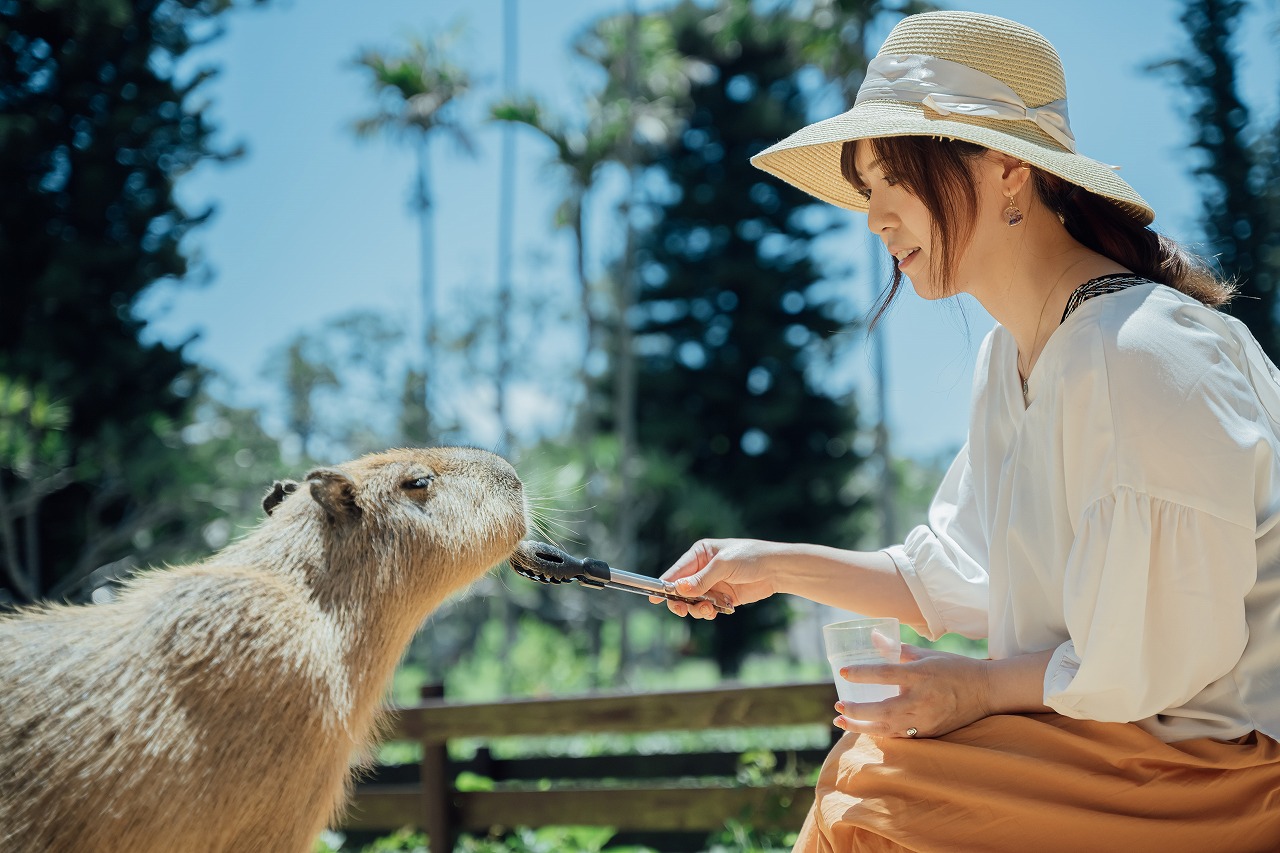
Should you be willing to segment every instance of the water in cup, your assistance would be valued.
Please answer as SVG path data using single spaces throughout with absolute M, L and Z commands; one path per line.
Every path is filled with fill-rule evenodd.
M 900 690 L 896 684 L 867 684 L 850 682 L 840 675 L 840 668 L 852 665 L 890 662 L 898 663 L 900 659 L 900 634 L 898 620 L 891 618 L 850 620 L 823 626 L 824 643 L 840 701 L 858 703 L 877 702 L 898 695 Z
M 841 701 L 859 703 L 880 701 L 899 695 L 899 687 L 895 685 L 860 683 L 851 682 L 840 676 L 840 669 L 848 665 L 886 662 L 884 658 L 878 653 L 852 652 L 828 658 L 830 664 L 838 695 Z

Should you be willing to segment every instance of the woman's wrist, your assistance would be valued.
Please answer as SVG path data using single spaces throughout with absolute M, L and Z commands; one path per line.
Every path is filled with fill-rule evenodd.
M 1052 649 L 999 660 L 987 660 L 982 662 L 985 679 L 983 704 L 986 715 L 1011 713 L 1046 712 L 1053 710 L 1043 702 L 1045 673 L 1053 653 Z

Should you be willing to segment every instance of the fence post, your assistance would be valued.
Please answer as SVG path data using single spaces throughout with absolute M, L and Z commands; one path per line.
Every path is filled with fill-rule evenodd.
M 451 853 L 453 846 L 452 805 L 452 784 L 449 774 L 447 744 L 435 738 L 430 730 L 423 730 L 421 741 L 423 752 L 420 770 L 423 804 L 423 828 L 428 836 L 431 850 L 435 853 Z M 420 697 L 424 700 L 444 698 L 444 688 L 442 684 L 425 684 L 420 689 Z

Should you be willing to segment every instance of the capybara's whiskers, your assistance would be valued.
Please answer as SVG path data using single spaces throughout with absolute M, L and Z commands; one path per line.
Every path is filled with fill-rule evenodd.
M 558 534 L 571 541 L 580 541 L 576 535 L 575 529 L 552 519 L 531 515 L 530 520 L 533 531 L 546 541 L 556 545 L 561 545 L 556 540 Z

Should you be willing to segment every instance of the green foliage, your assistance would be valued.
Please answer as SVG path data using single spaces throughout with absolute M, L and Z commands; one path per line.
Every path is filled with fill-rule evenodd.
M 392 835 L 375 841 L 362 849 L 362 853 L 429 853 L 430 847 L 426 834 L 406 829 L 402 829 Z
M 34 389 L 15 379 L 0 375 L 0 465 L 10 469 L 20 478 L 30 480 L 46 472 L 51 473 L 64 468 L 69 462 L 69 454 L 64 435 L 70 419 L 70 412 L 65 403 L 51 399 L 46 389 L 38 386 Z
M 712 843 L 705 853 L 789 853 L 799 833 L 793 832 L 763 832 L 752 827 L 749 821 L 728 820 L 724 831 L 713 836 Z
M 616 832 L 608 827 L 570 826 L 537 828 L 518 827 L 508 833 L 483 836 L 461 835 L 453 849 L 453 853 L 654 853 L 651 849 L 635 846 L 606 846 Z M 374 841 L 359 848 L 360 853 L 432 853 L 427 834 L 406 828 Z M 337 853 L 354 850 L 338 834 L 326 833 L 314 846 L 313 853 Z
M 455 847 L 455 853 L 643 853 L 643 849 L 634 847 L 605 847 L 616 832 L 608 827 L 547 827 L 538 829 L 518 828 L 508 835 L 497 837 L 482 838 L 463 836 Z
M 944 634 L 935 641 L 931 641 L 919 635 L 907 625 L 901 628 L 902 642 L 925 648 L 930 648 L 976 658 L 984 658 L 988 656 L 986 639 L 975 640 L 956 634 Z
M 358 137 L 369 138 L 385 135 L 407 137 L 416 143 L 426 134 L 442 131 L 448 133 L 462 147 L 470 150 L 472 144 L 464 126 L 457 121 L 452 111 L 454 103 L 468 92 L 471 86 L 470 74 L 453 60 L 450 50 L 459 33 L 455 31 L 435 38 L 410 37 L 400 52 L 391 52 L 370 48 L 360 52 L 353 64 L 367 74 L 377 105 L 376 112 L 353 123 L 353 129 Z
M 13 521 L 25 528 L 17 558 L 28 569 L 29 583 L 10 590 L 27 600 L 69 588 L 95 568 L 129 554 L 136 538 L 159 547 L 181 532 L 180 512 L 148 506 L 181 473 L 185 460 L 175 451 L 202 381 L 177 348 L 142 341 L 145 325 L 134 311 L 140 295 L 156 280 L 191 275 L 180 243 L 210 212 L 187 212 L 173 200 L 174 181 L 202 160 L 233 156 L 212 148 L 201 88 L 212 72 L 203 69 L 179 84 L 173 68 L 230 2 L 226 0 L 163 0 L 142 4 L 105 0 L 72 2 L 0 2 L 0 67 L 0 202 L 0 374 L 56 403 L 64 415 L 59 425 L 41 428 L 60 469 L 75 474 L 22 507 Z M 0 485 L 12 491 L 23 478 L 8 458 L 0 463 Z
M 561 631 L 535 618 L 525 617 L 518 620 L 514 638 L 509 637 L 504 626 L 496 620 L 487 623 L 467 655 L 449 672 L 446 681 L 446 694 L 461 701 L 490 701 L 506 696 L 543 696 L 572 691 L 585 691 L 591 683 L 589 657 L 585 654 L 587 639 L 582 633 Z M 508 689 L 500 694 L 498 687 L 505 682 Z
M 902 532 L 927 522 L 928 509 L 955 454 L 954 451 L 926 461 L 903 458 L 893 459 L 891 463 L 895 488 L 894 498 L 896 515 Z

